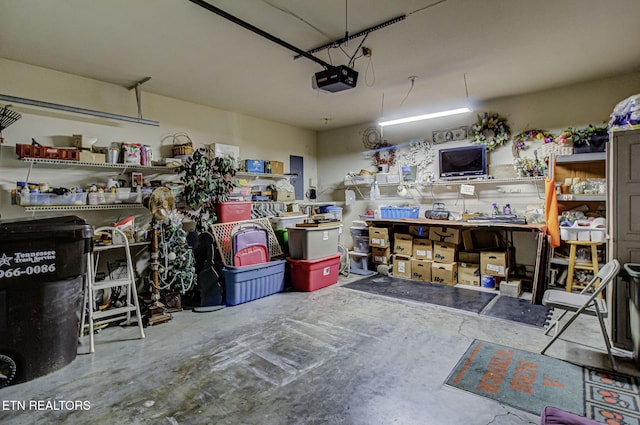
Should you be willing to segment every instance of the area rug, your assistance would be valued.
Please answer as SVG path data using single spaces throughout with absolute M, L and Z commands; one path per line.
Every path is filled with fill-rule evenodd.
M 432 304 L 473 312 L 480 313 L 496 294 L 450 286 L 380 275 L 375 275 L 343 285 L 343 287 L 388 297 Z
M 505 296 L 501 295 L 484 310 L 480 314 L 501 319 L 513 321 L 520 323 L 542 328 L 548 323 L 552 313 L 552 309 L 548 307 L 541 305 L 532 304 L 530 300 Z
M 446 384 L 534 414 L 539 415 L 545 406 L 552 406 L 587 417 L 603 423 L 640 425 L 640 395 L 637 378 L 580 366 L 546 356 L 483 341 L 475 340 L 462 357 L 447 379 Z

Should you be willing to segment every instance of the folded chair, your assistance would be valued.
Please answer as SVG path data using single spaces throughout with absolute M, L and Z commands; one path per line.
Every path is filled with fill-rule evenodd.
M 597 317 L 606 346 L 611 366 L 615 371 L 616 367 L 612 353 L 611 345 L 604 320 L 607 316 L 608 312 L 605 300 L 598 296 L 614 281 L 616 276 L 620 270 L 620 263 L 614 259 L 603 266 L 600 270 L 580 293 L 573 293 L 556 290 L 546 290 L 543 296 L 542 304 L 549 307 L 560 310 L 564 310 L 557 320 L 551 323 L 545 333 L 547 336 L 552 328 L 556 330 L 554 336 L 542 350 L 540 354 L 543 354 L 581 314 Z M 564 325 L 560 328 L 560 320 L 568 313 L 573 313 Z

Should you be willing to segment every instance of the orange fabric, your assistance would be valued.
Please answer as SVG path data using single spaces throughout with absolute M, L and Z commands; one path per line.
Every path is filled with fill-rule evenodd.
M 547 232 L 550 238 L 552 248 L 560 247 L 560 232 L 558 218 L 558 209 L 556 192 L 555 187 L 555 159 L 549 167 L 553 167 L 553 180 L 547 175 L 545 182 L 545 209 L 544 207 Z

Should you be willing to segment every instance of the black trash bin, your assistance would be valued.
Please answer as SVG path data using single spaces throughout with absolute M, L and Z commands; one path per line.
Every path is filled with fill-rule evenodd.
M 629 291 L 629 311 L 630 327 L 633 346 L 633 356 L 637 365 L 640 366 L 640 264 L 630 263 L 625 263 L 623 267 L 624 274 L 622 275 L 630 282 Z
M 91 250 L 93 228 L 76 215 L 35 219 L 7 220 L 0 222 L 0 387 L 30 380 L 57 370 L 70 363 L 76 357 L 83 298 L 82 290 L 83 276 L 87 268 L 86 254 Z

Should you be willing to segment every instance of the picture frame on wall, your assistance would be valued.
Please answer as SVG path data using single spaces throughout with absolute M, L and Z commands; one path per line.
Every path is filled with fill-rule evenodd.
M 452 128 L 450 129 L 436 130 L 432 132 L 433 143 L 435 144 L 446 143 L 444 142 L 465 140 L 468 138 L 468 126 L 462 126 L 460 127 Z

